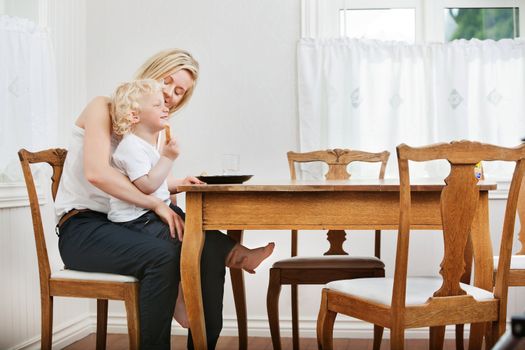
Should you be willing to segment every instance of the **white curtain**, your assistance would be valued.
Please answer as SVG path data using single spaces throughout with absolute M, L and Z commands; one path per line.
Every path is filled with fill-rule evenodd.
M 2 15 L 0 19 L 0 182 L 12 182 L 23 181 L 17 156 L 17 152 L 21 147 L 31 150 L 39 150 L 56 144 L 57 116 L 56 79 L 49 36 L 46 30 L 41 29 L 34 23 L 26 19 L 19 18 Z
M 344 38 L 332 39 L 305 39 L 298 43 L 298 94 L 300 125 L 300 145 L 302 151 L 330 148 L 350 148 L 371 151 L 390 150 L 391 156 L 387 170 L 387 177 L 397 177 L 395 146 L 401 143 L 417 146 L 438 142 L 467 139 L 507 146 L 517 146 L 525 135 L 525 42 L 518 40 L 483 41 L 475 40 L 460 40 L 447 43 L 413 44 Z M 484 164 L 486 176 L 506 177 L 510 170 L 499 164 Z M 432 172 L 446 168 L 442 163 L 417 170 L 419 176 L 432 176 Z M 366 176 L 376 176 L 377 172 L 373 168 L 357 167 L 353 172 Z M 307 168 L 315 178 L 319 176 L 317 168 Z

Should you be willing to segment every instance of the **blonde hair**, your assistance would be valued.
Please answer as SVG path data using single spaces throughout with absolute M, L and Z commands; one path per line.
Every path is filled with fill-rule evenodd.
M 158 53 L 149 59 L 140 67 L 135 76 L 136 79 L 150 79 L 161 80 L 181 70 L 187 70 L 192 76 L 194 83 L 185 93 L 179 103 L 175 106 L 171 107 L 169 112 L 173 113 L 183 107 L 191 97 L 199 74 L 199 65 L 189 52 L 179 49 L 169 49 Z
M 111 98 L 110 108 L 111 114 L 113 131 L 117 135 L 121 136 L 130 132 L 132 128 L 132 111 L 140 112 L 140 105 L 139 100 L 144 96 L 156 94 L 162 92 L 162 87 L 155 79 L 141 79 L 123 83 L 118 86 Z

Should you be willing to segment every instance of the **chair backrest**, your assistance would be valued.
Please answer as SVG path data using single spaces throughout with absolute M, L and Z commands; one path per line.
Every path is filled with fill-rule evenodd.
M 329 149 L 310 152 L 300 153 L 290 151 L 287 154 L 291 178 L 293 180 L 297 179 L 295 163 L 323 162 L 328 165 L 328 170 L 324 177 L 328 180 L 344 180 L 348 179 L 352 176 L 348 171 L 348 165 L 353 162 L 381 162 L 379 175 L 379 179 L 383 179 L 390 153 L 387 151 L 376 153 L 346 149 Z
M 514 254 L 519 255 L 525 255 L 525 184 L 522 183 L 520 190 L 517 207 L 518 214 L 520 221 L 520 230 L 518 235 L 518 239 L 520 243 L 520 249 Z M 525 183 L 525 178 L 524 181 Z
M 296 164 L 301 163 L 320 162 L 324 163 L 328 166 L 328 170 L 324 177 L 328 180 L 344 180 L 348 179 L 352 176 L 348 171 L 348 165 L 353 162 L 358 162 L 381 163 L 379 174 L 379 179 L 384 179 L 385 170 L 390 154 L 388 151 L 376 153 L 346 149 L 329 149 L 310 152 L 300 153 L 290 151 L 287 154 L 291 179 L 297 180 Z M 343 244 L 345 240 L 345 232 L 342 230 L 330 230 L 327 235 L 330 243 L 330 249 L 323 255 L 347 255 L 343 248 Z M 291 256 L 297 256 L 297 231 L 292 229 L 292 246 Z M 376 232 L 376 256 L 379 256 L 379 234 Z
M 48 286 L 47 282 L 51 273 L 48 257 L 38 197 L 36 190 L 33 173 L 29 164 L 38 163 L 47 163 L 51 166 L 53 170 L 51 187 L 53 200 L 55 199 L 63 169 L 63 165 L 67 154 L 67 150 L 58 148 L 45 150 L 38 152 L 30 152 L 22 148 L 18 153 L 28 193 L 33 224 L 39 270 L 40 282 L 41 289 L 45 290 Z
M 519 219 L 520 225 L 520 229 L 518 233 L 518 240 L 520 244 L 520 248 L 513 254 L 518 255 L 525 255 L 525 184 L 522 183 L 519 194 L 518 198 L 517 207 L 517 212 Z M 485 176 L 484 175 L 484 171 L 482 163 L 480 168 L 481 172 L 480 180 L 484 180 Z M 525 179 L 522 181 L 525 182 Z
M 507 201 L 500 248 L 500 257 L 494 293 L 495 297 L 506 300 L 508 278 L 518 196 L 525 168 L 525 144 L 514 148 L 508 148 L 468 141 L 459 141 L 415 148 L 402 144 L 397 147 L 400 182 L 400 217 L 395 268 L 394 287 L 392 297 L 392 305 L 394 309 L 403 308 L 405 301 L 411 207 L 411 194 L 409 170 L 409 161 L 447 160 L 452 168 L 445 181 L 445 185 L 441 193 L 440 203 L 443 230 L 444 252 L 440 273 L 443 278 L 443 283 L 439 290 L 435 291 L 434 296 L 458 296 L 466 293 L 459 287 L 464 268 L 464 254 L 478 205 L 479 193 L 478 180 L 474 175 L 474 166 L 481 161 L 507 161 L 516 163 Z

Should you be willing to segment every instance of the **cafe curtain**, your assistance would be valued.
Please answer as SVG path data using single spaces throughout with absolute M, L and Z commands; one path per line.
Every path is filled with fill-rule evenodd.
M 23 147 L 33 151 L 49 147 L 56 141 L 57 118 L 56 83 L 55 71 L 52 61 L 50 40 L 47 31 L 40 28 L 34 23 L 26 19 L 3 15 L 0 18 L 0 182 L 18 182 L 23 180 L 17 155 L 17 151 Z
M 298 96 L 301 151 L 331 148 L 349 148 L 378 152 L 386 149 L 392 153 L 387 170 L 387 177 L 397 177 L 395 146 L 401 143 L 416 146 L 462 139 L 474 140 L 506 146 L 516 146 L 525 135 L 525 41 L 506 39 L 495 42 L 491 40 L 458 40 L 448 43 L 413 44 L 344 38 L 330 39 L 305 39 L 298 42 Z M 486 176 L 505 177 L 511 171 L 500 164 L 484 164 Z M 444 170 L 443 165 L 432 165 L 416 169 L 418 176 L 432 176 L 434 172 Z M 371 167 L 357 166 L 353 173 L 365 176 L 376 176 L 377 171 Z M 312 177 L 321 177 L 320 168 L 303 168 Z

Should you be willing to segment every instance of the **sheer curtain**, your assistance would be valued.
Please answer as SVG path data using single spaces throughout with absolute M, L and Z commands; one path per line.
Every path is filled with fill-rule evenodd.
M 36 150 L 51 146 L 56 143 L 57 117 L 56 80 L 50 41 L 47 31 L 40 28 L 34 23 L 26 19 L 2 15 L 0 19 L 0 165 L 0 183 L 6 183 L 23 181 L 17 155 L 17 150 L 23 147 L 32 150 Z
M 392 153 L 386 176 L 397 177 L 395 146 L 401 142 L 414 146 L 461 139 L 467 139 L 509 146 L 516 146 L 525 135 L 525 41 L 515 40 L 459 40 L 448 43 L 414 44 L 345 38 L 329 39 L 305 39 L 300 40 L 298 46 L 298 91 L 300 126 L 300 145 L 302 151 L 329 148 L 351 148 L 372 151 L 388 150 Z M 505 176 L 508 170 L 497 164 L 485 164 L 486 175 Z M 444 165 L 436 164 L 418 170 L 420 176 L 432 176 L 432 172 L 443 169 Z M 353 171 L 365 176 L 376 174 L 375 170 L 359 167 Z M 307 168 L 313 177 L 319 177 L 319 169 Z

